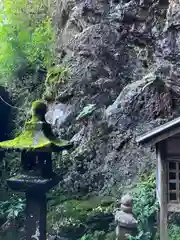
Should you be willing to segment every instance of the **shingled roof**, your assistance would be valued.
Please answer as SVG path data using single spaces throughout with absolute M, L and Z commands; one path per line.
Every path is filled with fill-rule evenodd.
M 136 138 L 136 142 L 142 144 L 154 144 L 164 140 L 176 134 L 180 133 L 180 117 L 177 118 L 162 125 L 153 129 L 152 130 L 145 133 L 141 135 Z

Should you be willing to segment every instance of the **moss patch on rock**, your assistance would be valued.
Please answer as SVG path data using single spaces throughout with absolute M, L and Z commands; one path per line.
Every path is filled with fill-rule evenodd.
M 45 91 L 43 95 L 43 97 L 46 101 L 50 102 L 55 100 L 57 96 L 59 90 L 61 86 L 67 82 L 70 76 L 70 70 L 68 67 L 60 65 L 58 65 L 53 67 L 48 71 L 47 76 L 45 82 Z
M 67 200 L 61 203 L 55 207 L 50 207 L 47 219 L 48 225 L 48 231 L 52 231 L 65 237 L 69 237 L 73 239 L 77 239 L 87 233 L 91 233 L 97 230 L 108 230 L 109 224 L 113 219 L 112 211 L 114 202 L 112 198 L 108 196 L 102 197 L 93 197 L 85 199 L 75 199 Z

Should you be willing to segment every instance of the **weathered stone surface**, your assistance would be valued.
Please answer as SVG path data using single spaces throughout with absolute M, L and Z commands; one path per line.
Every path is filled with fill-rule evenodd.
M 127 238 L 126 234 L 130 234 L 129 233 L 133 236 L 134 236 L 137 234 L 138 224 L 137 220 L 134 217 L 132 213 L 132 206 L 133 201 L 132 196 L 131 197 L 128 193 L 121 198 L 121 205 L 120 209 L 116 210 L 115 215 L 116 228 L 116 240 L 125 239 L 123 240 L 127 239 Z
M 59 30 L 58 47 L 66 52 L 62 62 L 70 67 L 72 73 L 70 81 L 60 89 L 57 101 L 71 107 L 70 124 L 65 126 L 54 124 L 57 133 L 63 137 L 69 137 L 75 144 L 75 148 L 69 155 L 69 160 L 72 164 L 64 176 L 64 182 L 61 186 L 73 193 L 79 192 L 86 193 L 97 191 L 102 194 L 111 192 L 112 188 L 118 184 L 129 184 L 136 178 L 139 173 L 154 166 L 155 156 L 153 150 L 141 148 L 135 143 L 135 137 L 141 133 L 151 129 L 178 114 L 179 75 L 179 37 L 178 2 L 169 2 L 165 0 L 155 1 L 105 1 L 88 0 L 84 1 L 62 1 L 63 7 L 67 13 L 67 20 Z M 77 116 L 87 104 L 96 104 L 97 110 L 84 122 L 75 120 Z M 63 16 L 62 10 L 59 14 L 59 19 Z
M 59 91 L 56 104 L 50 106 L 49 119 L 58 135 L 75 143 L 74 148 L 71 152 L 61 156 L 58 164 L 63 176 L 63 180 L 60 185 L 61 191 L 71 196 L 92 195 L 90 194 L 105 195 L 110 194 L 121 185 L 128 185 L 135 181 L 140 173 L 150 171 L 155 165 L 155 154 L 154 149 L 138 146 L 134 139 L 139 135 L 179 115 L 180 71 L 180 59 L 179 54 L 180 50 L 179 7 L 178 0 L 169 2 L 165 0 L 154 0 L 129 1 L 123 0 L 113 1 L 103 0 L 99 1 L 95 0 L 78 1 L 70 0 L 57 1 L 57 7 L 55 17 L 58 36 L 57 42 L 59 62 L 69 66 L 71 70 L 71 79 L 63 85 Z M 85 120 L 76 121 L 76 118 L 87 104 L 96 104 L 96 110 Z
M 115 215 L 115 221 L 117 221 L 119 225 L 124 227 L 127 228 L 135 228 L 137 226 L 137 222 L 133 216 L 132 214 L 128 214 L 123 212 L 124 211 L 117 211 Z
M 72 107 L 69 105 L 64 104 L 60 103 L 58 104 L 54 104 L 50 106 L 50 110 L 46 113 L 46 118 L 47 122 L 51 124 L 51 125 L 55 125 L 59 128 L 60 127 L 64 124 L 67 124 L 70 120 L 71 122 L 72 115 L 73 115 L 72 111 Z
M 165 29 L 168 30 L 170 28 L 179 28 L 180 26 L 180 14 L 179 9 L 180 11 L 180 5 L 179 7 L 180 1 L 178 0 L 174 0 L 176 1 L 170 1 L 169 6 L 167 13 L 166 22 Z

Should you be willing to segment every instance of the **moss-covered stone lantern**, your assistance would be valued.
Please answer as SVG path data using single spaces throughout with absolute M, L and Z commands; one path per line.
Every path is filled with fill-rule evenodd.
M 53 173 L 52 166 L 52 160 L 51 158 L 52 152 L 58 152 L 69 149 L 73 146 L 70 142 L 63 140 L 57 139 L 53 133 L 50 125 L 46 122 L 45 117 L 47 110 L 46 104 L 42 101 L 39 100 L 32 103 L 32 117 L 30 121 L 25 123 L 24 129 L 22 133 L 17 137 L 12 140 L 0 142 L 0 149 L 7 150 L 19 151 L 21 154 L 21 160 L 22 170 L 18 175 L 7 180 L 8 186 L 14 191 L 25 192 L 26 196 L 27 203 L 26 212 L 26 240 L 35 239 L 42 240 L 46 240 L 46 192 L 55 186 L 59 181 L 60 177 Z

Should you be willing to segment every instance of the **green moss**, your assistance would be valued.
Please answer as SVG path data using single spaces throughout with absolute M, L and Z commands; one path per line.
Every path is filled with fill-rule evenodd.
M 56 139 L 53 135 L 49 126 L 45 121 L 45 115 L 47 108 L 46 104 L 42 101 L 38 100 L 34 102 L 33 101 L 31 111 L 32 109 L 32 117 L 30 121 L 25 123 L 24 131 L 17 137 L 12 140 L 1 142 L 0 145 L 1 148 L 12 149 L 17 149 L 24 150 L 22 149 L 38 150 L 43 149 L 41 148 L 48 150 L 52 150 L 51 147 L 58 147 L 65 148 L 69 143 L 68 141 Z M 45 132 L 46 128 L 48 130 Z
M 55 100 L 56 96 L 58 95 L 58 91 L 61 85 L 66 83 L 68 81 L 70 74 L 70 69 L 67 67 L 60 65 L 58 65 L 53 67 L 48 71 L 45 83 L 45 91 L 43 95 L 43 97 L 47 102 Z
M 50 69 L 49 70 L 47 74 L 47 76 L 45 84 L 48 85 L 53 85 L 57 83 L 57 82 L 61 83 L 65 83 L 67 79 L 67 78 L 69 75 L 69 68 L 59 65 L 55 66 Z
M 47 111 L 47 107 L 45 103 L 41 100 L 37 100 L 33 102 L 32 105 L 31 109 L 32 117 L 31 122 L 43 121 L 46 113 Z
M 92 221 L 92 219 L 97 219 L 100 213 L 103 221 L 103 215 L 104 217 L 107 213 L 112 212 L 112 198 L 110 202 L 110 197 L 108 196 L 106 197 L 92 197 L 87 199 L 81 200 L 74 199 L 65 201 L 56 206 L 56 208 L 53 204 L 52 209 L 50 207 L 48 215 L 48 229 L 54 229 L 58 224 L 58 228 L 57 231 L 60 232 L 69 232 L 69 234 L 78 229 L 81 229 L 82 233 L 85 230 L 92 228 L 88 226 Z M 109 202 L 109 205 L 105 206 L 104 207 L 102 203 L 107 202 L 107 198 Z

